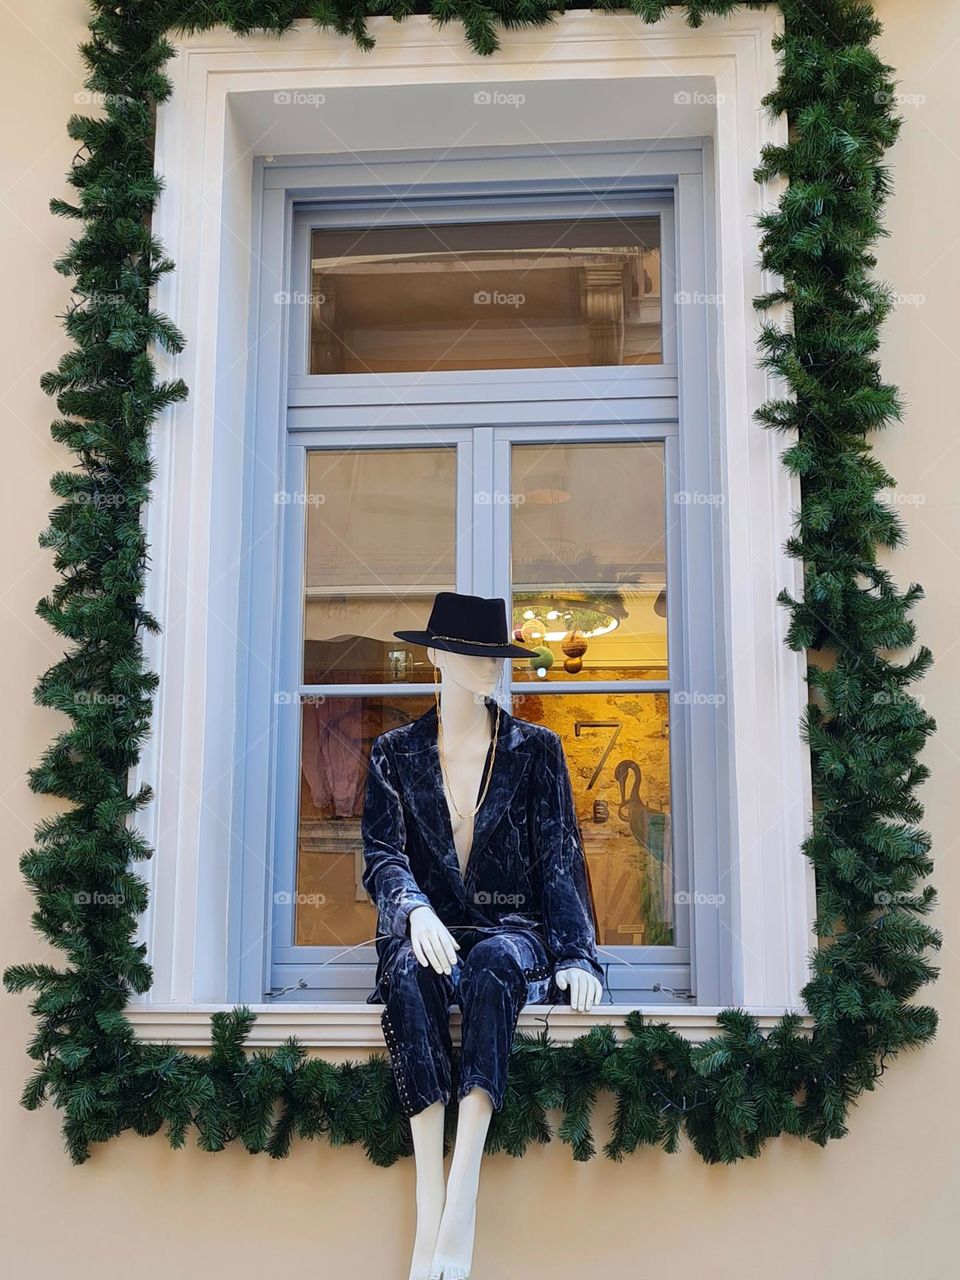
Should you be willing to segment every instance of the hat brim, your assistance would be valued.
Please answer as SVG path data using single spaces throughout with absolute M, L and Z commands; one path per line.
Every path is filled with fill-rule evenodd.
M 480 657 L 518 657 L 529 658 L 537 656 L 537 651 L 524 648 L 511 642 L 498 645 L 472 643 L 468 641 L 450 640 L 433 638 L 427 631 L 395 631 L 393 635 L 408 642 L 445 651 Z

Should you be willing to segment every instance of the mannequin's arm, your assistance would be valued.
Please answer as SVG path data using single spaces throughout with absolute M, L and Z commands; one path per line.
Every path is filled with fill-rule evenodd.
M 377 738 L 372 747 L 368 771 L 364 811 L 361 826 L 365 866 L 362 883 L 377 903 L 379 926 L 385 932 L 401 937 L 406 935 L 409 914 L 417 907 L 431 908 L 429 899 L 421 890 L 413 874 L 405 851 L 406 835 L 402 805 L 388 754 Z
M 602 970 L 598 959 L 582 844 L 577 823 L 569 772 L 559 735 L 553 734 L 547 744 L 542 776 L 543 784 L 538 810 L 537 837 L 548 944 L 556 956 L 555 975 L 558 989 L 570 991 L 571 1004 L 581 1011 L 588 1011 L 600 998 Z

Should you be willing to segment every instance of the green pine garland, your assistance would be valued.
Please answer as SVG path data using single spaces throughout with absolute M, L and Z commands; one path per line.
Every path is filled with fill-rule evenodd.
M 936 1013 L 910 1001 L 936 973 L 925 954 L 941 940 L 927 921 L 935 893 L 922 883 L 932 867 L 915 791 L 927 772 L 916 760 L 934 725 L 909 690 L 931 662 L 926 648 L 899 664 L 888 655 L 915 643 L 911 612 L 921 590 L 899 591 L 876 557 L 901 542 L 901 523 L 880 496 L 893 482 L 871 454 L 868 435 L 901 415 L 896 390 L 880 381 L 878 330 L 892 303 L 870 274 L 889 182 L 882 159 L 897 135 L 892 74 L 870 47 L 879 30 L 870 5 L 852 0 L 785 0 L 780 79 L 764 106 L 792 123 L 789 144 L 764 150 L 756 179 L 789 178 L 778 209 L 762 217 L 762 261 L 784 280 L 783 291 L 755 300 L 761 312 L 782 300 L 792 304 L 792 328 L 762 327 L 761 359 L 789 385 L 790 398 L 768 402 L 757 416 L 765 426 L 792 434 L 783 461 L 801 481 L 802 505 L 789 549 L 805 566 L 804 600 L 786 597 L 792 650 L 822 650 L 830 660 L 810 666 L 812 697 L 804 728 L 811 749 L 817 808 L 805 852 L 817 870 L 819 946 L 804 997 L 816 1025 L 811 1038 L 787 1015 L 766 1038 L 744 1011 L 724 1011 L 719 1035 L 700 1046 L 631 1014 L 625 1043 L 599 1028 L 568 1047 L 519 1036 L 506 1100 L 490 1131 L 489 1148 L 517 1154 L 552 1137 L 547 1112 L 560 1111 L 559 1137 L 579 1160 L 595 1154 L 590 1115 L 600 1089 L 613 1093 L 617 1110 L 606 1153 L 615 1160 L 645 1144 L 675 1151 L 684 1132 L 705 1160 L 730 1162 L 758 1153 L 767 1139 L 787 1132 L 822 1144 L 845 1133 L 850 1104 L 873 1085 L 890 1057 L 935 1035 Z M 38 1065 L 22 1097 L 29 1109 L 49 1098 L 62 1109 L 67 1147 L 78 1163 L 95 1143 L 131 1129 L 182 1145 L 191 1129 L 206 1151 L 238 1139 L 250 1151 L 285 1156 L 294 1137 L 362 1144 L 370 1159 L 383 1166 L 410 1152 L 410 1138 L 384 1057 L 338 1066 L 310 1056 L 293 1041 L 269 1053 L 244 1048 L 254 1015 L 242 1008 L 214 1016 L 213 1050 L 207 1057 L 138 1042 L 123 1011 L 130 995 L 151 985 L 144 947 L 133 940 L 147 888 L 130 866 L 151 853 L 129 822 L 150 796 L 128 791 L 128 775 L 148 731 L 156 677 L 145 669 L 140 636 L 158 626 L 141 604 L 147 555 L 138 514 L 151 482 L 150 428 L 159 411 L 188 394 L 182 382 L 158 382 L 149 345 L 180 351 L 182 336 L 150 306 L 150 289 L 173 266 L 148 229 L 159 188 L 152 161 L 153 108 L 168 95 L 166 31 L 198 31 L 223 22 L 236 32 L 283 32 L 301 15 L 370 47 L 367 17 L 428 11 L 439 24 L 460 21 L 475 52 L 492 53 L 500 27 L 544 24 L 565 6 L 546 0 L 250 0 L 92 0 L 87 88 L 105 98 L 103 119 L 73 116 L 68 130 L 81 146 L 69 177 L 76 199 L 51 206 L 80 227 L 57 269 L 75 281 L 65 325 L 74 345 L 42 383 L 59 405 L 52 437 L 75 453 L 76 464 L 51 482 L 58 501 L 42 543 L 53 550 L 60 581 L 38 611 L 67 642 L 66 655 L 37 683 L 36 700 L 70 720 L 30 775 L 33 790 L 68 801 L 66 811 L 41 823 L 21 868 L 35 896 L 34 926 L 67 963 L 15 965 L 4 974 L 9 991 L 33 989 L 37 1030 L 28 1052 Z M 691 25 L 738 7 L 727 0 L 688 0 L 682 6 Z M 632 0 L 627 8 L 654 22 L 672 6 L 662 0 Z

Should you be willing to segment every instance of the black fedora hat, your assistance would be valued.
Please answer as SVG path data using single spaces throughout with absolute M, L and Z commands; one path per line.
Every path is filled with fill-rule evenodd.
M 510 641 L 504 601 L 500 598 L 491 599 L 442 590 L 436 595 L 426 629 L 422 631 L 394 631 L 394 635 L 400 639 L 446 651 L 474 656 L 503 657 L 533 657 L 537 651 L 524 648 Z

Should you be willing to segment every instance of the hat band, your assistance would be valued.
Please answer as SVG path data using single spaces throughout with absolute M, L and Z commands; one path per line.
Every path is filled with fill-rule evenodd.
M 508 639 L 494 642 L 490 642 L 449 635 L 441 635 L 430 632 L 430 640 L 443 640 L 474 645 L 483 645 L 491 647 L 503 647 L 514 643 Z

